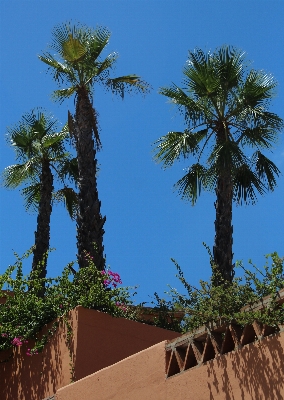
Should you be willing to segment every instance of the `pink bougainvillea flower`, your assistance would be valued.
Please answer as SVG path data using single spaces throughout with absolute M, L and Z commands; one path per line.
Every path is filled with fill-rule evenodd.
M 12 345 L 17 346 L 21 346 L 23 344 L 22 339 L 22 337 L 16 337 L 12 340 L 11 344 L 12 342 Z

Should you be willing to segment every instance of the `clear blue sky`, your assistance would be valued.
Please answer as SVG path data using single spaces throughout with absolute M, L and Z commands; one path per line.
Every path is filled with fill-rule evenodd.
M 101 25 L 108 27 L 112 33 L 107 52 L 118 51 L 120 55 L 115 75 L 138 74 L 150 83 L 154 89 L 147 97 L 127 96 L 123 101 L 99 89 L 94 94 L 94 105 L 98 112 L 103 150 L 99 155 L 100 171 L 98 185 L 103 215 L 107 216 L 104 241 L 107 262 L 115 272 L 120 272 L 124 285 L 139 285 L 137 301 L 148 301 L 156 290 L 161 296 L 167 284 L 178 286 L 171 257 L 175 258 L 182 267 L 189 282 L 197 286 L 199 279 L 208 279 L 210 275 L 209 258 L 202 244 L 203 240 L 212 248 L 214 239 L 215 199 L 213 194 L 204 193 L 195 207 L 182 201 L 172 189 L 173 185 L 182 175 L 187 164 L 182 162 L 165 171 L 152 160 L 152 143 L 170 130 L 184 129 L 183 121 L 174 108 L 167 103 L 167 99 L 157 93 L 159 87 L 181 82 L 183 68 L 189 50 L 199 47 L 205 50 L 212 50 L 223 44 L 233 45 L 246 51 L 253 68 L 271 72 L 279 83 L 278 95 L 270 108 L 284 118 L 284 53 L 283 48 L 284 26 L 284 0 L 234 0 L 182 0 L 110 0 L 4 1 L 0 3 L 1 105 L 1 145 L 0 170 L 15 162 L 13 150 L 5 143 L 6 127 L 15 124 L 24 113 L 37 106 L 43 106 L 65 124 L 68 108 L 74 112 L 74 101 L 61 105 L 51 102 L 50 93 L 57 87 L 43 65 L 36 56 L 46 49 L 51 37 L 51 30 L 56 24 L 72 20 L 94 27 Z M 283 256 L 284 194 L 284 178 L 282 174 L 275 192 L 260 198 L 256 206 L 234 207 L 233 214 L 234 236 L 234 260 L 252 260 L 259 266 L 264 263 L 264 254 L 276 251 Z M 34 243 L 34 232 L 36 228 L 36 214 L 26 214 L 19 191 L 8 191 L 0 187 L 1 214 L 0 273 L 14 260 L 12 249 L 20 254 Z M 48 272 L 51 277 L 59 274 L 65 264 L 76 257 L 76 224 L 70 221 L 65 210 L 54 206 L 51 223 L 51 247 L 58 249 L 49 259 Z M 284 173 L 284 145 L 281 139 L 270 157 Z M 25 271 L 29 271 L 30 265 L 26 264 Z

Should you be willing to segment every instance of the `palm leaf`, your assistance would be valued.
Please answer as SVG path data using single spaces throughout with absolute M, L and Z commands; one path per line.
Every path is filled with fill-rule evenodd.
M 252 158 L 252 162 L 255 166 L 257 175 L 262 181 L 266 183 L 267 187 L 267 190 L 269 190 L 273 191 L 276 186 L 276 177 L 279 177 L 280 173 L 280 171 L 276 165 L 259 151 L 257 151 L 253 154 Z
M 53 193 L 53 201 L 58 202 L 63 202 L 71 218 L 71 219 L 75 219 L 77 215 L 78 207 L 78 198 L 77 194 L 72 188 L 64 187 L 64 188 L 57 191 Z
M 72 86 L 72 87 L 64 89 L 55 90 L 52 94 L 52 98 L 56 101 L 58 100 L 61 102 L 66 99 L 69 98 L 76 92 L 77 88 L 76 86 Z
M 178 192 L 182 199 L 190 200 L 193 206 L 196 202 L 201 193 L 203 187 L 205 190 L 207 187 L 208 176 L 208 171 L 205 167 L 198 163 L 191 166 L 188 170 L 187 174 L 176 183 L 174 187 Z
M 90 36 L 89 45 L 89 54 L 91 59 L 93 60 L 97 60 L 100 55 L 107 45 L 109 41 L 111 34 L 109 30 L 107 28 L 103 27 L 97 27 L 95 31 L 94 30 Z M 117 58 L 117 53 L 114 53 L 116 56 L 114 60 L 114 62 Z
M 44 136 L 41 142 L 43 148 L 48 148 L 63 141 L 67 136 L 68 134 L 68 132 L 62 131 L 61 132 L 49 134 Z
M 32 211 L 37 211 L 40 200 L 41 190 L 41 184 L 39 182 L 30 185 L 22 189 L 22 194 L 24 198 L 24 201 L 26 210 L 28 210 L 32 209 Z
M 23 164 L 17 164 L 9 166 L 5 168 L 2 174 L 2 178 L 4 187 L 11 189 L 15 188 L 26 182 L 35 178 L 39 171 L 38 166 L 38 160 L 34 157 Z
M 49 66 L 50 71 L 53 76 L 54 80 L 60 83 L 65 79 L 73 85 L 75 85 L 79 83 L 79 81 L 77 77 L 76 72 L 72 67 L 57 60 L 50 54 L 46 53 L 42 55 L 44 56 L 38 56 L 39 59 Z
M 220 171 L 228 169 L 230 170 L 235 169 L 247 162 L 246 161 L 246 157 L 237 143 L 233 141 L 228 140 L 226 141 L 215 145 L 213 150 L 208 159 L 208 162 L 215 165 L 216 170 Z
M 77 158 L 70 158 L 64 157 L 57 170 L 60 177 L 62 180 L 68 179 L 76 184 L 78 182 L 79 176 L 78 165 Z
M 119 95 L 123 98 L 124 98 L 125 91 L 129 92 L 134 91 L 144 93 L 146 93 L 150 91 L 150 85 L 145 82 L 146 81 L 141 80 L 139 76 L 135 75 L 127 75 L 125 76 L 118 77 L 116 78 L 108 79 L 106 83 L 106 85 L 110 88 L 112 92 Z
M 85 47 L 78 39 L 74 38 L 72 34 L 70 32 L 68 39 L 62 43 L 62 55 L 64 59 L 72 63 L 77 62 L 83 58 L 86 54 L 87 50 Z
M 268 149 L 272 147 L 272 145 L 276 142 L 278 138 L 274 129 L 269 126 L 257 123 L 255 127 L 249 127 L 243 130 L 241 136 L 236 142 L 242 144 L 242 147 L 246 145 L 251 147 L 264 148 Z
M 199 149 L 198 143 L 206 136 L 208 131 L 207 129 L 204 129 L 193 133 L 187 130 L 183 132 L 170 132 L 165 136 L 161 137 L 156 143 L 157 145 L 155 149 L 157 153 L 155 156 L 156 161 L 164 162 L 163 163 L 165 167 L 172 165 L 174 161 L 180 159 L 181 157 L 185 158 L 189 157 L 190 154 L 194 155 Z
M 261 196 L 264 192 L 265 188 L 263 184 L 257 175 L 251 170 L 247 164 L 243 164 L 238 168 L 234 171 L 234 198 L 240 205 L 243 202 L 247 204 L 251 202 L 254 204 L 256 201 L 256 197 L 255 188 Z

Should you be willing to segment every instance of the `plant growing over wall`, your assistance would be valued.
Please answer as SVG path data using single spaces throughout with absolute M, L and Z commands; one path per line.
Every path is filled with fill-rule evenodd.
M 156 307 L 158 310 L 162 306 L 166 308 L 172 313 L 177 310 L 183 310 L 185 313 L 180 325 L 181 331 L 186 332 L 199 328 L 201 326 L 220 321 L 227 323 L 234 321 L 238 324 L 243 325 L 250 323 L 256 320 L 271 326 L 276 326 L 284 323 L 284 303 L 280 306 L 276 303 L 279 298 L 279 291 L 284 288 L 284 257 L 280 258 L 276 252 L 266 256 L 266 263 L 263 269 L 258 269 L 250 260 L 251 270 L 245 268 L 241 262 L 236 265 L 244 270 L 244 274 L 243 278 L 234 278 L 231 284 L 223 278 L 217 268 L 212 264 L 213 273 L 211 278 L 208 282 L 204 281 L 200 281 L 200 287 L 197 288 L 187 282 L 181 268 L 176 261 L 172 259 L 177 269 L 177 277 L 181 282 L 186 290 L 186 294 L 181 294 L 174 288 L 170 287 L 170 291 L 165 293 L 170 296 L 170 300 L 161 299 L 156 293 Z M 263 309 L 255 309 L 254 305 L 262 301 L 265 296 L 270 296 L 270 303 Z M 244 310 L 241 309 L 245 306 L 252 306 Z M 217 278 L 219 285 L 215 286 Z M 269 265 L 269 259 L 271 259 L 271 265 Z
M 0 289 L 8 291 L 5 304 L 0 304 L 0 351 L 19 346 L 30 341 L 30 339 L 35 339 L 35 346 L 27 351 L 27 355 L 34 355 L 41 351 L 51 335 L 56 331 L 60 320 L 64 320 L 68 312 L 79 305 L 99 310 L 116 317 L 123 316 L 134 318 L 134 312 L 126 307 L 132 303 L 128 288 L 118 287 L 122 282 L 119 275 L 109 270 L 99 271 L 95 266 L 90 256 L 86 255 L 88 267 L 79 269 L 77 273 L 73 267 L 73 263 L 68 264 L 63 270 L 62 274 L 55 278 L 44 278 L 46 288 L 45 297 L 38 297 L 38 290 L 43 282 L 43 278 L 38 277 L 40 273 L 37 269 L 27 276 L 23 276 L 23 262 L 31 255 L 33 248 L 20 257 L 16 254 L 16 261 L 14 265 L 9 267 L 4 274 L 0 275 Z M 46 324 L 57 319 L 48 333 L 39 339 L 39 333 Z M 72 280 L 72 270 L 74 275 Z

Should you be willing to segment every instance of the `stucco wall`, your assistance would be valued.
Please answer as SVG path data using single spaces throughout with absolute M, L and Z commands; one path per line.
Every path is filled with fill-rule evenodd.
M 135 400 L 182 400 L 186 399 L 199 400 L 284 400 L 284 332 L 282 332 L 265 338 L 261 341 L 244 346 L 241 350 L 230 352 L 200 366 L 186 371 L 165 380 L 165 342 L 160 343 L 128 358 L 59 390 L 56 397 L 57 400 Z
M 73 335 L 70 346 L 75 381 L 82 378 L 166 339 L 170 340 L 178 336 L 178 333 L 173 332 L 121 318 L 114 318 L 102 312 L 78 307 L 69 313 L 68 320 L 72 327 Z M 6 359 L 13 351 L 14 355 L 8 362 L 0 363 L 0 400 L 41 400 L 52 395 L 61 387 L 70 384 L 71 378 L 69 349 L 66 342 L 67 336 L 66 326 L 63 322 L 42 353 L 31 357 L 26 355 L 27 348 L 31 347 L 31 343 L 5 352 L 0 352 L 0 361 Z M 43 332 L 50 328 L 51 323 Z

